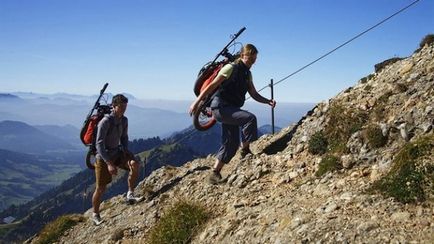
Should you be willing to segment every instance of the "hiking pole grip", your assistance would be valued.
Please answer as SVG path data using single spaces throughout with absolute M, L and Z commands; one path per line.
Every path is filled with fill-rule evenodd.
M 241 28 L 238 32 L 238 33 L 235 34 L 235 38 L 234 39 L 238 37 L 240 35 L 241 35 L 242 32 L 246 30 L 246 27 Z
M 246 28 L 247 27 L 244 27 L 242 28 L 233 36 L 228 44 L 219 52 L 215 58 L 211 63 L 211 65 L 214 64 L 221 54 L 222 56 L 225 50 L 227 50 L 227 49 L 238 37 Z
M 108 85 L 108 83 L 105 83 L 105 84 L 100 92 L 100 94 L 103 94 L 105 91 Z
M 99 105 L 99 102 L 105 91 L 108 86 L 108 83 L 105 83 L 103 87 L 100 92 L 100 94 L 95 103 L 89 115 L 91 115 L 95 109 L 97 109 Z

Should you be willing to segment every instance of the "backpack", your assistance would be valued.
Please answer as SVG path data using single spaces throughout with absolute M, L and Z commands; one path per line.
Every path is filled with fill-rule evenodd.
M 97 108 L 97 113 L 91 116 L 84 124 L 81 131 L 80 138 L 82 142 L 85 146 L 95 147 L 96 137 L 98 124 L 105 115 L 106 114 L 110 114 L 111 112 L 111 107 L 108 105 L 100 105 L 98 109 Z
M 223 67 L 225 65 L 230 62 L 229 58 L 224 60 L 219 62 L 209 63 L 202 67 L 197 77 L 194 87 L 194 92 L 196 96 L 199 96 L 202 91 L 213 81 L 219 72 Z
M 94 139 L 96 135 L 97 128 L 96 128 L 99 122 L 102 118 L 104 116 L 94 115 L 93 115 L 88 122 L 83 128 L 84 133 L 83 134 L 81 137 L 81 139 L 84 145 L 86 145 L 86 146 L 94 144 Z
M 203 66 L 200 70 L 196 80 L 194 84 L 194 92 L 196 96 L 199 96 L 210 84 L 216 77 L 223 66 L 229 63 L 234 61 L 240 54 L 239 52 L 234 55 L 228 52 L 228 48 L 235 40 L 246 28 L 244 27 L 231 37 L 231 41 L 217 54 L 213 61 L 209 62 Z M 193 124 L 196 129 L 200 131 L 204 131 L 212 127 L 216 122 L 216 121 L 212 114 L 210 106 L 214 94 L 217 90 L 217 88 L 213 91 L 209 95 L 203 98 L 200 102 L 198 108 L 193 115 Z M 217 59 L 222 56 L 226 58 L 221 61 L 217 62 Z
M 94 169 L 94 163 L 92 163 L 92 158 L 94 158 L 96 154 L 96 137 L 98 129 L 97 128 L 98 124 L 103 117 L 107 114 L 111 113 L 111 105 L 101 105 L 100 100 L 104 93 L 104 92 L 108 85 L 108 83 L 106 83 L 101 91 L 99 96 L 93 107 L 90 112 L 87 116 L 83 125 L 80 132 L 80 139 L 85 146 L 89 148 L 88 152 L 86 156 L 86 164 L 89 169 Z M 96 109 L 96 113 L 94 115 L 93 113 Z
M 223 66 L 230 62 L 235 61 L 240 55 L 240 51 L 234 55 L 229 52 L 228 48 L 241 34 L 246 28 L 242 27 L 237 33 L 232 36 L 230 41 L 217 55 L 214 60 L 205 64 L 200 70 L 194 86 L 194 92 L 196 96 L 199 96 L 200 94 L 214 79 Z M 224 57 L 223 61 L 216 62 L 220 56 Z

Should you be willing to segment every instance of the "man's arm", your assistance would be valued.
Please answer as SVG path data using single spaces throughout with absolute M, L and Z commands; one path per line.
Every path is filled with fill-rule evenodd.
M 97 132 L 96 141 L 96 146 L 97 152 L 102 158 L 106 163 L 108 163 L 110 159 L 109 156 L 106 151 L 105 144 L 105 139 L 107 135 L 109 129 L 110 123 L 109 118 L 105 117 L 99 122 L 99 123 L 97 127 L 98 128 Z

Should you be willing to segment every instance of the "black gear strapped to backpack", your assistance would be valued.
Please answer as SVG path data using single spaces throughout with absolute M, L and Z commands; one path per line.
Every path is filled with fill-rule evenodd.
M 109 83 L 106 83 L 101 90 L 100 94 L 95 103 L 93 107 L 87 116 L 83 124 L 82 128 L 80 132 L 80 138 L 83 144 L 88 147 L 88 151 L 86 157 L 86 166 L 90 169 L 95 170 L 95 157 L 97 152 L 96 147 L 97 128 L 98 124 L 106 115 L 110 114 L 112 110 L 111 106 L 107 104 L 103 105 L 100 104 L 100 101 L 103 96 L 106 89 Z

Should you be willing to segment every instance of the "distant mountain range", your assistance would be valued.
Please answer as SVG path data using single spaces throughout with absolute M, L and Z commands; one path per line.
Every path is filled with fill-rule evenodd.
M 20 99 L 18 96 L 6 93 L 0 93 L 0 99 Z
M 42 154 L 55 151 L 77 150 L 77 148 L 66 141 L 50 134 L 48 134 L 40 130 L 25 123 L 17 121 L 0 121 L 0 148 L 17 152 L 27 153 Z M 44 130 L 51 128 L 56 128 L 58 133 L 65 135 L 59 127 L 52 126 L 50 127 L 39 127 Z
M 0 118 L 7 120 L 21 121 L 33 125 L 60 125 L 58 126 L 72 125 L 78 129 L 82 126 L 86 116 L 92 108 L 95 98 L 91 97 L 79 96 L 60 94 L 49 96 L 22 93 L 18 95 L 8 94 L 0 94 Z M 190 124 L 190 119 L 186 112 L 181 113 L 155 108 L 145 108 L 136 106 L 132 102 L 128 107 L 126 115 L 129 119 L 129 133 L 131 138 L 145 138 L 155 136 L 161 136 L 184 128 Z
M 33 127 L 45 133 L 46 134 L 53 136 L 62 140 L 76 147 L 82 148 L 83 144 L 79 138 L 80 130 L 75 127 L 71 125 L 57 126 L 59 125 L 34 125 Z
M 3 120 L 10 120 L 21 121 L 31 125 L 57 125 L 61 126 L 70 125 L 80 129 L 86 116 L 95 102 L 96 96 L 86 96 L 62 93 L 50 94 L 41 94 L 26 92 L 16 92 L 14 93 L 0 93 L 0 117 Z M 145 138 L 157 136 L 165 137 L 177 131 L 184 129 L 192 124 L 191 118 L 188 116 L 187 111 L 191 101 L 155 100 L 141 100 L 134 97 L 133 95 L 127 94 L 130 100 L 126 115 L 129 119 L 129 132 L 131 139 L 138 138 Z M 299 120 L 314 104 L 306 103 L 278 103 L 275 109 L 275 125 L 282 127 Z M 244 108 L 256 114 L 260 126 L 266 124 L 271 124 L 270 117 L 270 107 L 266 105 L 248 101 Z M 111 94 L 109 94 L 102 100 L 110 101 Z

